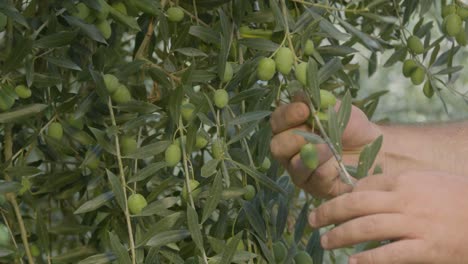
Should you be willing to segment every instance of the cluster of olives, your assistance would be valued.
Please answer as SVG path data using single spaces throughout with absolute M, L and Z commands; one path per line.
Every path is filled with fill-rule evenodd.
M 442 28 L 444 32 L 447 36 L 455 38 L 459 45 L 464 46 L 467 44 L 467 36 L 466 31 L 463 26 L 463 22 L 468 16 L 468 9 L 464 7 L 460 6 L 456 4 L 451 4 L 443 7 L 442 12 L 443 21 Z
M 18 85 L 13 90 L 13 88 L 9 86 L 5 86 L 0 88 L 0 111 L 6 111 L 12 108 L 15 102 L 16 98 L 26 99 L 32 96 L 32 92 L 29 88 L 24 85 Z
M 83 3 L 79 3 L 75 6 L 74 10 L 71 11 L 71 15 L 84 21 L 90 24 L 94 24 L 99 30 L 104 38 L 106 39 L 110 38 L 112 33 L 111 24 L 108 18 L 110 11 L 111 6 L 109 6 L 106 1 L 102 0 L 98 0 L 99 4 L 100 4 L 101 8 L 100 12 L 91 9 Z M 112 5 L 112 8 L 126 15 L 127 13 L 127 9 L 124 3 L 120 2 L 117 2 Z
M 419 85 L 423 83 L 425 79 L 426 74 L 425 69 L 421 64 L 414 59 L 408 59 L 404 61 L 402 71 L 404 76 L 411 79 L 411 82 L 415 85 Z M 424 53 L 424 47 L 421 40 L 415 36 L 410 36 L 407 41 L 408 48 L 413 54 L 418 55 Z M 431 84 L 429 80 L 424 84 L 423 93 L 429 98 L 433 96 L 434 92 Z
M 117 77 L 111 74 L 105 74 L 103 77 L 106 88 L 110 95 L 111 93 L 111 98 L 115 103 L 120 104 L 127 103 L 131 100 L 131 96 L 130 92 L 127 87 L 123 84 L 120 83 Z

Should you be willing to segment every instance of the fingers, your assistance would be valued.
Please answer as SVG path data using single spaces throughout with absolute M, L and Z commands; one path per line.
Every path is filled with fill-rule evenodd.
M 293 157 L 289 159 L 287 165 L 286 163 L 286 168 L 290 174 L 293 178 L 293 182 L 301 188 L 309 179 L 312 175 L 314 171 L 306 167 L 303 162 L 301 158 L 299 152 L 302 145 L 292 153 Z M 331 152 L 327 145 L 323 144 L 319 144 L 315 146 L 317 147 L 319 163 L 318 168 L 319 168 L 331 158 L 332 156 Z
M 279 106 L 273 113 L 270 120 L 271 127 L 274 134 L 277 134 L 284 131 L 302 124 L 305 123 L 309 115 L 309 111 L 308 107 L 303 103 L 298 102 Z
M 405 263 L 409 264 L 414 263 L 430 263 L 435 260 L 431 260 L 431 255 L 429 251 L 425 249 L 422 240 L 412 239 L 410 240 L 403 240 L 395 242 L 370 250 L 359 253 L 350 257 L 348 264 L 382 264 Z
M 399 178 L 400 176 L 382 174 L 378 174 L 376 175 L 372 175 L 364 178 L 358 181 L 355 186 L 353 190 L 353 192 L 359 192 L 372 190 L 377 191 L 391 191 L 396 189 L 398 185 Z
M 313 173 L 302 186 L 298 186 L 304 189 L 318 198 L 332 198 L 341 194 L 352 191 L 352 187 L 349 185 L 342 182 L 339 176 L 339 170 L 337 161 L 333 158 L 329 158 L 326 162 L 322 163 Z
M 287 166 L 287 164 L 292 157 L 299 152 L 302 146 L 307 143 L 305 139 L 301 136 L 295 133 L 296 130 L 308 131 L 307 127 L 306 125 L 302 125 L 282 132 L 274 136 L 270 144 L 270 148 L 273 156 L 278 160 L 285 166 Z
M 390 213 L 395 213 L 400 212 L 399 208 L 400 208 L 398 197 L 388 192 L 374 191 L 367 191 L 363 192 L 353 192 L 344 194 L 324 203 L 313 211 L 309 216 L 309 222 L 311 226 L 316 228 L 339 223 L 363 216 L 375 214 Z
M 413 220 L 409 217 L 402 214 L 374 214 L 351 220 L 334 228 L 322 236 L 321 242 L 324 249 L 333 249 L 345 247 L 368 241 L 375 241 L 392 240 L 406 238 L 413 238 L 414 228 L 411 224 Z

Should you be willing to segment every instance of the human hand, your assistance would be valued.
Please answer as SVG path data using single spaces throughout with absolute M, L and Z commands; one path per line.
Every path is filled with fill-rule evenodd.
M 302 162 L 299 155 L 300 148 L 307 143 L 303 137 L 294 133 L 295 130 L 299 130 L 311 132 L 311 128 L 305 123 L 308 119 L 310 114 L 308 106 L 300 102 L 293 103 L 279 106 L 272 115 L 270 123 L 274 134 L 270 147 L 273 155 L 288 171 L 291 176 L 294 183 L 316 197 L 332 197 L 351 190 L 350 186 L 340 181 L 339 174 L 338 165 L 330 150 L 326 144 L 318 144 L 317 148 L 319 152 L 319 166 L 313 171 L 307 168 Z M 343 154 L 343 159 L 347 162 L 356 160 L 356 154 L 351 154 L 354 150 L 358 150 L 378 137 L 381 133 L 378 127 L 368 120 L 367 116 L 358 108 L 353 105 L 349 122 L 342 136 Z M 339 109 L 339 103 L 336 104 L 335 111 Z
M 326 249 L 334 249 L 357 244 L 362 242 L 390 240 L 394 241 L 386 245 L 351 256 L 348 263 L 356 264 L 367 263 L 468 263 L 468 252 L 466 248 L 468 241 L 468 205 L 466 197 L 468 192 L 468 180 L 464 177 L 435 172 L 408 172 L 398 176 L 390 175 L 373 175 L 358 181 L 353 191 L 340 196 L 325 203 L 320 206 L 309 215 L 309 223 L 315 228 L 327 226 L 333 224 L 341 224 L 322 236 L 321 240 L 322 246 Z

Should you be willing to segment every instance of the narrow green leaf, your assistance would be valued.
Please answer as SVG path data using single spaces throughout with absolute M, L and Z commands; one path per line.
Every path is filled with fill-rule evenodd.
M 170 215 L 166 216 L 157 222 L 153 225 L 152 225 L 148 231 L 144 233 L 140 240 L 136 240 L 136 246 L 137 248 L 142 246 L 146 244 L 150 239 L 162 232 L 169 230 L 171 230 L 180 219 L 185 215 L 183 211 L 181 212 L 177 212 Z
M 357 170 L 356 177 L 361 178 L 368 175 L 368 173 L 370 169 L 374 163 L 382 145 L 383 140 L 383 136 L 379 136 L 378 138 L 371 143 L 367 145 L 361 153 L 359 159 L 358 167 Z
M 307 88 L 312 100 L 316 106 L 320 106 L 320 90 L 318 72 L 318 68 L 317 64 L 314 59 L 310 58 L 308 62 L 307 71 L 307 84 L 306 88 Z
M 319 83 L 322 84 L 338 71 L 342 69 L 344 67 L 343 66 L 340 59 L 335 57 L 329 61 L 321 68 L 320 69 L 318 74 L 319 78 Z
M 125 199 L 121 184 L 119 180 L 116 175 L 111 172 L 110 170 L 106 169 L 106 172 L 113 192 L 118 204 L 122 210 L 124 213 L 125 211 Z
M 265 223 L 258 210 L 249 202 L 244 201 L 242 209 L 243 209 L 248 220 L 250 224 L 255 231 L 258 236 L 264 240 L 266 239 L 266 228 Z
M 128 183 L 130 183 L 142 181 L 150 177 L 155 175 L 155 173 L 162 169 L 166 167 L 166 163 L 164 162 L 155 162 L 157 163 L 152 163 L 147 166 L 141 170 L 138 171 L 133 177 L 128 180 Z
M 191 26 L 189 32 L 189 34 L 198 38 L 208 43 L 215 44 L 219 44 L 220 42 L 220 35 L 216 32 L 213 30 L 200 26 Z
M 235 254 L 237 250 L 237 247 L 241 239 L 242 235 L 242 231 L 232 237 L 231 241 L 227 244 L 223 252 L 221 261 L 218 263 L 231 263 Z
M 116 260 L 116 256 L 112 253 L 108 252 L 110 253 L 105 253 L 93 255 L 82 260 L 77 263 L 78 264 L 103 264 L 110 263 Z
M 11 123 L 23 120 L 24 119 L 33 116 L 35 116 L 43 111 L 47 108 L 47 105 L 43 104 L 30 104 L 32 105 L 23 106 L 25 107 L 15 109 L 8 112 L 2 113 L 0 113 L 0 123 Z
M 293 133 L 297 134 L 304 137 L 308 142 L 315 144 L 324 144 L 325 142 L 323 139 L 323 138 L 316 134 L 299 130 L 294 130 Z
M 216 173 L 218 164 L 219 164 L 219 160 L 215 159 L 213 159 L 208 161 L 202 166 L 201 171 L 201 176 L 206 178 Z
M 80 71 L 83 70 L 78 65 L 69 59 L 65 57 L 60 57 L 60 58 L 49 56 L 42 57 L 50 63 L 62 68 Z
M 113 252 L 117 258 L 117 263 L 120 264 L 130 264 L 131 260 L 127 250 L 121 243 L 119 237 L 113 232 L 109 232 L 109 239 L 111 248 Z
M 383 50 L 383 48 L 377 40 L 363 32 L 360 31 L 344 20 L 338 17 L 338 16 L 334 16 L 346 30 L 358 38 L 361 42 L 361 43 L 372 51 L 379 51 Z
M 338 119 L 337 115 L 333 108 L 330 107 L 328 110 L 328 135 L 333 145 L 338 152 L 339 153 L 341 153 L 342 149 L 341 140 L 341 129 L 339 128 Z
M 55 33 L 43 37 L 34 42 L 34 47 L 37 48 L 53 48 L 65 46 L 70 44 L 75 40 L 77 35 L 77 31 L 63 31 Z
M 279 47 L 279 45 L 270 40 L 260 38 L 257 38 L 253 39 L 239 39 L 238 44 L 245 46 L 251 49 L 255 49 L 255 50 L 272 52 L 276 51 Z
M 297 244 L 300 240 L 301 240 L 304 233 L 304 231 L 308 221 L 308 214 L 309 204 L 307 203 L 305 203 L 302 208 L 296 220 L 294 234 L 294 239 Z
M 141 147 L 135 152 L 124 157 L 126 158 L 135 159 L 139 159 L 148 158 L 148 157 L 157 155 L 165 151 L 166 149 L 171 143 L 170 141 L 158 141 L 160 142 L 150 144 L 145 146 Z
M 111 192 L 106 192 L 88 201 L 83 204 L 76 210 L 75 210 L 74 214 L 80 214 L 96 210 L 102 206 L 113 198 L 114 198 L 114 194 Z
M 238 116 L 229 122 L 232 125 L 240 125 L 251 122 L 256 121 L 258 121 L 266 117 L 271 115 L 272 112 L 270 111 L 254 111 L 252 112 L 248 112 L 244 114 Z
M 338 112 L 338 122 L 341 132 L 342 135 L 349 121 L 351 114 L 352 108 L 351 99 L 351 95 L 349 91 L 350 90 L 348 90 L 345 95 L 342 99 L 339 111 Z
M 161 232 L 150 239 L 149 240 L 146 244 L 148 246 L 154 247 L 158 247 L 169 244 L 170 243 L 174 243 L 184 239 L 190 236 L 190 232 L 188 230 L 182 229 L 184 230 L 173 230 Z
M 200 251 L 204 250 L 202 233 L 201 232 L 201 228 L 198 221 L 198 215 L 195 209 L 189 206 L 187 208 L 187 224 L 193 240 Z
M 285 194 L 285 191 L 279 187 L 276 183 L 268 177 L 240 163 L 233 161 L 234 164 L 250 176 L 265 186 L 273 191 Z
M 204 223 L 211 215 L 218 205 L 222 196 L 223 186 L 222 175 L 218 171 L 218 173 L 214 179 L 213 183 L 210 189 L 208 198 L 206 203 L 203 208 L 202 223 Z
M 63 16 L 63 17 L 70 25 L 78 27 L 81 31 L 91 39 L 101 43 L 107 44 L 107 43 L 102 34 L 97 28 L 96 26 L 89 24 L 84 23 L 84 22 L 79 19 L 72 16 Z

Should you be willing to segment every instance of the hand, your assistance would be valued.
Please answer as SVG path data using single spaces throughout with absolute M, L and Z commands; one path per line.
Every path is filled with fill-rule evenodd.
M 351 190 L 351 187 L 341 182 L 338 176 L 339 174 L 337 163 L 327 145 L 323 144 L 316 145 L 319 151 L 319 166 L 316 170 L 312 171 L 303 164 L 298 153 L 300 149 L 306 142 L 303 137 L 294 133 L 295 130 L 301 130 L 310 132 L 311 128 L 305 123 L 309 116 L 309 109 L 304 103 L 297 102 L 286 105 L 282 105 L 278 107 L 271 117 L 271 125 L 274 135 L 270 147 L 273 155 L 288 171 L 291 176 L 294 183 L 316 197 L 332 197 Z M 381 133 L 379 129 L 376 125 L 369 121 L 365 114 L 358 108 L 353 106 L 349 122 L 343 134 L 342 140 L 345 162 L 354 161 L 358 155 L 345 153 L 348 151 L 358 150 L 378 137 Z M 335 110 L 339 110 L 339 102 L 335 108 Z
M 342 223 L 322 236 L 321 240 L 322 246 L 326 249 L 334 249 L 352 245 L 367 241 L 377 241 L 390 240 L 395 241 L 378 248 L 362 252 L 350 257 L 349 263 L 377 263 L 381 264 L 392 263 L 468 263 L 468 252 L 466 248 L 468 241 L 468 178 L 460 176 L 453 176 L 446 173 L 428 172 L 410 172 L 397 176 L 377 175 L 371 176 L 359 181 L 353 191 L 333 199 L 321 205 L 309 215 L 309 222 L 315 228 Z

